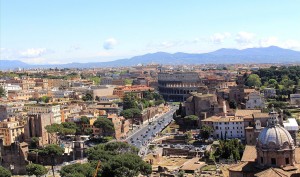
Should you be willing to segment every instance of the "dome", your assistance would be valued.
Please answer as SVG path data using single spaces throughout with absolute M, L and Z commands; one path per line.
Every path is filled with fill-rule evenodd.
M 290 134 L 286 129 L 279 125 L 274 125 L 276 126 L 268 126 L 263 129 L 260 133 L 258 137 L 258 142 L 257 146 L 263 149 L 294 149 L 294 143 L 293 139 Z

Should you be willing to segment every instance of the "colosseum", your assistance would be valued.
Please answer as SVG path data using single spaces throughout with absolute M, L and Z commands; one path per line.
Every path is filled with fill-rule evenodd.
M 199 87 L 203 86 L 203 85 L 199 77 L 198 73 L 194 72 L 170 72 L 166 73 L 160 72 L 162 73 L 158 73 L 158 88 L 161 95 L 163 96 L 166 101 L 175 102 L 183 102 L 188 97 L 190 92 L 193 92 L 198 91 Z

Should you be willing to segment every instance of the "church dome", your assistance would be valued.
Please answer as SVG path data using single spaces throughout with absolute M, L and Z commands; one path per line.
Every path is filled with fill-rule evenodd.
M 268 120 L 268 126 L 263 129 L 260 133 L 258 137 L 257 145 L 259 148 L 266 149 L 274 149 L 278 150 L 289 149 L 294 149 L 294 143 L 293 139 L 288 131 L 278 123 L 278 115 L 273 109 L 273 111 L 269 113 L 270 118 Z
M 263 149 L 294 149 L 294 143 L 293 139 L 288 131 L 284 128 L 279 125 L 275 125 L 277 126 L 268 127 L 270 126 L 264 128 L 260 133 L 258 137 L 258 147 L 262 148 Z

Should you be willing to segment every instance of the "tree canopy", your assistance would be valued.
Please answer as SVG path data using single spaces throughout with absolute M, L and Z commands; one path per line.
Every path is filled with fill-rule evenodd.
M 204 125 L 203 124 L 200 130 L 200 134 L 203 139 L 208 139 L 211 135 L 213 132 L 213 130 L 210 126 Z
M 0 98 L 5 96 L 5 90 L 1 85 L 0 88 Z
M 50 125 L 48 125 L 44 128 L 46 129 L 48 133 L 59 133 L 61 135 L 73 135 L 80 132 L 80 127 L 79 127 L 73 122 L 64 122 L 60 124 L 55 123 Z
M 119 114 L 122 116 L 126 118 L 126 119 L 130 119 L 135 117 L 141 114 L 141 110 L 137 108 L 133 108 L 124 110 Z
M 11 172 L 7 169 L 1 166 L 0 167 L 0 177 L 11 177 L 12 176 Z
M 62 155 L 64 153 L 64 149 L 61 147 L 55 144 L 50 144 L 48 145 L 43 148 L 39 150 L 39 153 L 43 155 Z
M 104 131 L 103 132 L 105 136 L 106 134 L 114 131 L 114 126 L 113 124 L 108 118 L 104 117 L 99 117 L 94 123 L 93 125 L 98 128 L 100 128 Z
M 48 171 L 43 165 L 35 164 L 32 163 L 32 164 L 27 165 L 26 168 L 27 173 L 29 176 L 34 175 L 38 177 L 42 176 L 46 174 L 47 174 Z
M 256 74 L 252 74 L 250 75 L 249 75 L 246 81 L 246 85 L 252 87 L 260 87 L 262 85 L 260 77 Z

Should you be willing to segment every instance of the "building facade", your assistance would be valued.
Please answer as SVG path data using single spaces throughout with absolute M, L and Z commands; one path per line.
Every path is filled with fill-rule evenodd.
M 199 76 L 198 73 L 194 72 L 180 72 L 164 73 L 160 72 L 159 74 L 158 72 L 158 88 L 160 93 L 166 101 L 178 101 L 182 102 L 186 100 L 186 99 L 189 95 L 189 93 L 198 91 L 199 87 L 203 86 L 203 85 Z

